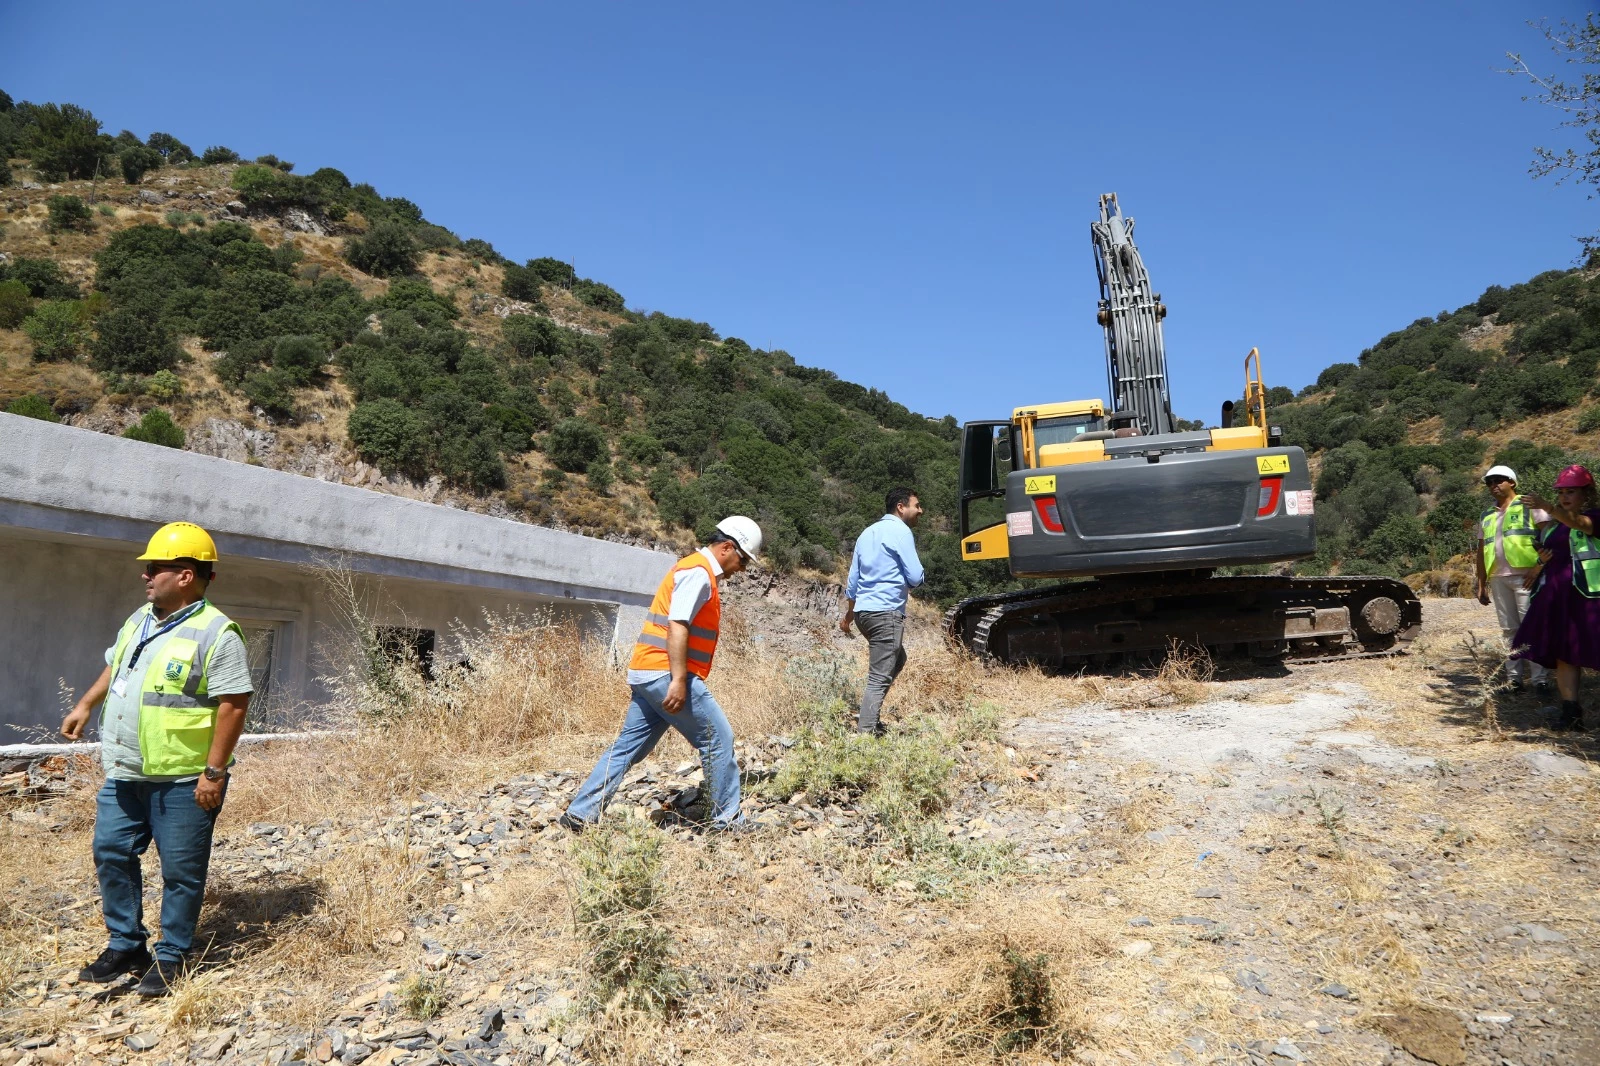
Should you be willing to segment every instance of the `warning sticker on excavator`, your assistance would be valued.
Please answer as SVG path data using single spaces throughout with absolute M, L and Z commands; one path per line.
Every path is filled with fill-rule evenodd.
M 1266 455 L 1256 457 L 1258 472 L 1262 475 L 1287 474 L 1290 469 L 1289 457 L 1285 455 Z
M 1036 495 L 1056 492 L 1056 475 L 1043 475 L 1041 476 L 1030 476 L 1025 479 L 1025 492 L 1029 495 Z

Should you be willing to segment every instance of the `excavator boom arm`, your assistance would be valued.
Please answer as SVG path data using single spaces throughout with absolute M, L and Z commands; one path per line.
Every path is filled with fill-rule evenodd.
M 1161 321 L 1167 312 L 1154 290 L 1133 238 L 1134 219 L 1122 217 L 1115 193 L 1100 196 L 1100 221 L 1090 223 L 1101 296 L 1096 317 L 1104 331 L 1109 384 L 1114 410 L 1136 414 L 1143 435 L 1174 432 Z

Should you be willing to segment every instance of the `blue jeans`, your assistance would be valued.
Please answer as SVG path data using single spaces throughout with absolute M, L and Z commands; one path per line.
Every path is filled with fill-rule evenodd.
M 143 922 L 143 883 L 141 857 L 153 840 L 158 849 L 163 881 L 160 921 L 162 938 L 153 952 L 161 961 L 180 962 L 191 949 L 202 902 L 211 851 L 213 828 L 221 807 L 207 812 L 194 802 L 195 782 L 151 782 L 108 779 L 98 793 L 93 852 L 102 898 L 103 913 L 113 950 L 133 950 L 144 946 L 149 934 Z
M 603 755 L 570 804 L 567 814 L 583 822 L 595 822 L 632 767 L 649 755 L 669 727 L 677 729 L 698 750 L 710 799 L 712 822 L 722 829 L 740 822 L 740 775 L 734 753 L 734 735 L 725 715 L 702 679 L 690 676 L 686 705 L 675 714 L 668 714 L 661 707 L 671 681 L 664 676 L 654 681 L 631 686 L 632 698 L 619 737 Z

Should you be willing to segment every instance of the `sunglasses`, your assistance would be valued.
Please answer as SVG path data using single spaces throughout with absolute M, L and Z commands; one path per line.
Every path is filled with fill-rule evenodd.
M 1498 476 L 1486 479 L 1486 484 L 1491 487 L 1499 484 L 1508 483 L 1515 483 L 1504 477 Z
M 189 569 L 193 568 L 184 564 L 168 563 L 156 563 L 152 562 L 145 565 L 143 573 L 147 577 L 153 577 L 158 573 L 165 571 L 175 571 Z

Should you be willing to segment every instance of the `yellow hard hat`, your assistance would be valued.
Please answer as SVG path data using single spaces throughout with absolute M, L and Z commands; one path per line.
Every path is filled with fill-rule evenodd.
M 137 558 L 141 560 L 156 561 L 188 559 L 204 562 L 218 562 L 218 553 L 211 536 L 201 527 L 193 523 L 179 521 L 163 525 L 151 538 L 145 553 Z

